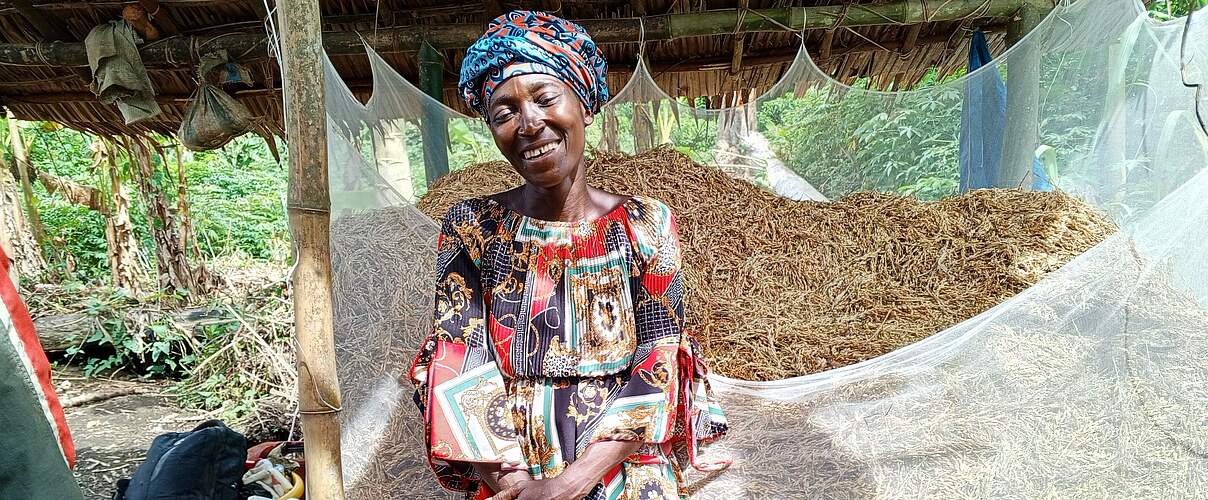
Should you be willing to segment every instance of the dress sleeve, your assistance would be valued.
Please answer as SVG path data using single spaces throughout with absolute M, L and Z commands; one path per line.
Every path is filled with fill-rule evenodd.
M 720 467 L 725 463 L 701 464 L 695 460 L 698 444 L 718 439 L 726 432 L 727 426 L 724 414 L 713 399 L 708 386 L 706 369 L 696 341 L 684 331 L 684 286 L 676 221 L 668 208 L 660 203 L 652 203 L 631 223 L 635 250 L 643 264 L 635 286 L 634 311 L 637 345 L 628 380 L 619 390 L 593 433 L 592 442 L 602 440 L 635 441 L 660 445 L 667 452 L 675 445 L 685 444 L 693 465 L 705 470 Z
M 509 468 L 521 466 L 522 457 L 507 404 L 504 380 L 488 348 L 484 291 L 480 281 L 481 229 L 455 207 L 445 219 L 438 241 L 434 320 L 434 326 L 412 364 L 410 378 L 416 389 L 415 400 L 423 417 L 425 442 L 428 459 L 441 485 L 454 491 L 467 491 L 478 479 L 470 463 L 499 463 Z

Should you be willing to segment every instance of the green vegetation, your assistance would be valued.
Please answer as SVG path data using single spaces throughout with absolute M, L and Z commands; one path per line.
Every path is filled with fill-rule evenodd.
M 1163 21 L 1170 20 L 1187 15 L 1196 10 L 1208 6 L 1208 0 L 1151 0 L 1146 2 L 1148 5 L 1148 11 L 1152 18 Z

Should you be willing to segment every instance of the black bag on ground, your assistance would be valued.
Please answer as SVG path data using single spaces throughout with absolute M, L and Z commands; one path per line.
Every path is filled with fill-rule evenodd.
M 247 450 L 247 440 L 243 435 L 228 428 L 220 420 L 211 420 L 201 424 L 191 431 L 163 434 L 155 438 L 144 461 L 129 480 L 120 481 L 113 500 L 236 500 L 242 479 Z

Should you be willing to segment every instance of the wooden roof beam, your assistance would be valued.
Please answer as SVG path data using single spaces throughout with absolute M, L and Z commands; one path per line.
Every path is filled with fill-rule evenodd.
M 971 15 L 986 17 L 1010 17 L 1028 0 L 948 0 L 938 7 L 933 4 L 925 13 L 923 0 L 898 0 L 889 4 L 853 4 L 844 16 L 842 6 L 798 7 L 750 10 L 740 21 L 738 10 L 722 10 L 650 16 L 643 18 L 578 20 L 599 44 L 632 43 L 641 38 L 644 24 L 646 41 L 740 33 L 797 31 L 805 29 L 824 29 L 838 26 L 864 26 L 897 23 L 907 24 L 963 19 Z M 154 66 L 173 61 L 180 65 L 191 65 L 197 50 L 226 48 L 232 54 L 258 54 L 248 58 L 264 57 L 266 37 L 259 33 L 232 33 L 218 37 L 176 36 L 139 49 L 145 65 Z M 382 52 L 417 51 L 425 40 L 438 49 L 465 48 L 481 36 L 481 24 L 453 24 L 449 25 L 415 26 L 384 29 L 364 34 L 373 47 Z M 38 47 L 34 44 L 0 44 L 0 64 L 67 66 L 87 66 L 87 56 L 82 43 L 56 43 Z M 360 35 L 354 32 L 330 32 L 323 35 L 323 45 L 330 55 L 363 53 Z
M 96 95 L 90 92 L 50 92 L 46 93 L 22 94 L 6 93 L 0 97 L 0 105 L 44 105 L 70 103 L 96 103 Z M 729 69 L 731 62 L 729 55 L 709 58 L 696 58 L 679 63 L 655 61 L 650 64 L 650 71 L 656 75 L 666 72 L 678 72 L 717 71 Z M 790 62 L 798 52 L 796 47 L 788 49 L 780 49 L 746 54 L 744 59 L 746 67 L 753 67 Z M 833 57 L 890 50 L 906 50 L 905 42 L 888 40 L 876 43 L 868 43 L 838 48 L 833 53 Z M 275 84 L 274 88 L 250 89 L 231 92 L 236 98 L 279 97 L 280 89 Z M 155 99 L 162 104 L 183 104 L 191 101 L 192 93 L 158 94 Z M 352 80 L 344 83 L 355 94 L 368 94 L 373 92 L 373 82 L 369 80 Z M 916 38 L 915 47 L 947 43 L 951 37 L 944 35 Z M 618 62 L 609 66 L 609 71 L 624 74 L 635 70 L 633 62 Z M 988 34 L 1008 31 L 1007 25 L 992 25 L 981 28 Z M 443 86 L 445 90 L 456 89 L 456 81 L 446 81 Z M 414 82 L 417 78 L 415 73 L 403 76 Z M 6 87 L 5 83 L 0 81 L 0 87 Z

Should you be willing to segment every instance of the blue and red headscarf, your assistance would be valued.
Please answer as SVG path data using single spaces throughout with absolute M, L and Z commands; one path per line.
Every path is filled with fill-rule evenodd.
M 586 31 L 579 25 L 544 12 L 516 10 L 498 17 L 488 25 L 486 33 L 468 48 L 461 69 L 459 89 L 468 105 L 485 117 L 487 104 L 495 89 L 507 79 L 523 74 L 546 74 L 556 77 L 573 89 L 587 111 L 595 114 L 609 98 L 609 91 L 605 81 L 606 63 L 602 53 Z

